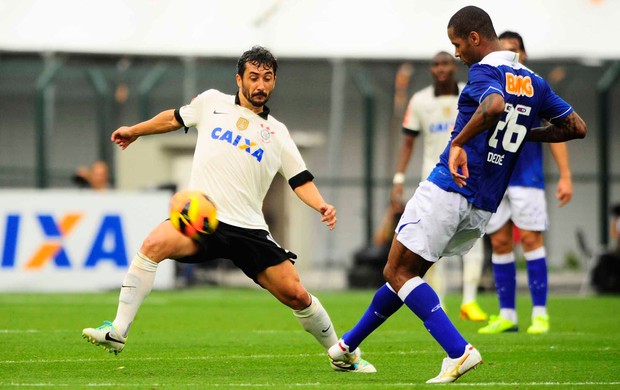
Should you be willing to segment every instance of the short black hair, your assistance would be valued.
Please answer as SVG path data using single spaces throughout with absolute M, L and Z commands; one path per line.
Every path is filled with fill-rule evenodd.
M 251 63 L 257 66 L 262 65 L 262 67 L 268 69 L 272 69 L 275 76 L 278 66 L 277 60 L 274 56 L 269 50 L 264 47 L 258 45 L 254 45 L 251 49 L 244 52 L 239 59 L 237 63 L 237 73 L 242 77 L 246 67 L 246 63 Z
M 452 27 L 455 35 L 461 38 L 465 38 L 473 31 L 488 39 L 495 39 L 497 36 L 490 17 L 483 9 L 473 6 L 466 6 L 455 13 L 451 18 L 448 24 L 448 28 Z
M 433 63 L 435 59 L 441 56 L 447 56 L 452 61 L 450 62 L 456 63 L 456 61 L 453 55 L 446 51 L 440 51 L 434 55 L 432 59 L 432 61 Z
M 501 40 L 502 39 L 514 39 L 518 41 L 520 46 L 520 50 L 521 50 L 526 53 L 522 36 L 518 33 L 513 31 L 506 31 L 501 34 L 497 37 Z

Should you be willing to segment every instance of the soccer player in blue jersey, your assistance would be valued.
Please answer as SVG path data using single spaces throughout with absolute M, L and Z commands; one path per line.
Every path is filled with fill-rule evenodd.
M 586 125 L 573 108 L 556 95 L 545 81 L 518 62 L 518 54 L 508 51 L 503 51 L 489 15 L 477 6 L 467 6 L 455 13 L 448 23 L 448 36 L 455 48 L 455 55 L 469 67 L 469 81 L 459 97 L 459 112 L 451 140 L 428 179 L 422 182 L 407 205 L 397 228 L 384 273 L 387 283 L 376 292 L 370 306 L 356 325 L 327 351 L 331 361 L 355 363 L 360 355 L 353 353 L 363 340 L 404 304 L 423 321 L 425 327 L 448 355 L 444 360 L 439 374 L 426 383 L 441 383 L 452 382 L 482 362 L 481 353 L 463 338 L 442 309 L 436 293 L 422 278 L 427 270 L 441 257 L 466 253 L 485 231 L 485 227 L 503 197 L 519 153 L 525 141 L 558 142 L 585 137 Z M 544 127 L 533 127 L 539 117 L 549 120 L 551 124 Z
M 533 334 L 540 334 L 549 332 L 549 317 L 546 307 L 548 289 L 546 255 L 543 239 L 543 233 L 547 228 L 547 209 L 544 188 L 542 144 L 538 143 L 526 142 L 511 177 L 508 188 L 496 212 L 488 223 L 486 230 L 490 237 L 493 251 L 492 256 L 495 283 L 500 305 L 500 313 L 490 317 L 489 324 L 477 331 L 482 334 L 494 334 L 518 330 L 516 304 L 516 272 L 513 237 L 513 230 L 515 226 L 519 229 L 520 241 L 526 261 L 530 293 L 533 305 L 532 322 L 526 332 Z M 572 182 L 568 159 L 568 151 L 565 143 L 552 143 L 548 145 L 560 172 L 556 195 L 560 207 L 569 202 L 572 197 Z M 524 62 L 527 55 L 521 35 L 511 31 L 507 31 L 498 36 L 504 49 L 518 53 L 520 62 Z

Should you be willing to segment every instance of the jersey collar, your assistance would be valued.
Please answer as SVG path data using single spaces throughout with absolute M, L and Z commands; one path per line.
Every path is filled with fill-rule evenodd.
M 500 61 L 514 62 L 517 63 L 519 62 L 519 54 L 515 52 L 509 51 L 494 51 L 485 56 L 479 63 L 493 63 L 499 60 Z
M 262 112 L 257 114 L 257 115 L 266 120 L 268 119 L 268 116 L 270 112 L 270 109 L 265 105 L 263 106 L 263 110 Z M 237 105 L 241 105 L 240 102 L 240 100 L 238 92 L 235 95 L 235 104 Z

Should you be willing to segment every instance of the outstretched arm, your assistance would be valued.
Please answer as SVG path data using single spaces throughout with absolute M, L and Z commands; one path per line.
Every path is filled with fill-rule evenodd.
M 549 144 L 551 152 L 559 171 L 560 176 L 557 187 L 556 197 L 559 201 L 559 208 L 566 204 L 571 200 L 573 192 L 572 189 L 572 182 L 571 171 L 569 165 L 568 152 L 566 143 L 563 142 L 559 143 L 551 143 Z
M 293 189 L 295 194 L 306 204 L 319 212 L 322 216 L 321 221 L 326 223 L 330 230 L 333 230 L 336 224 L 336 211 L 333 205 L 326 203 L 315 184 L 311 180 Z
M 182 127 L 175 117 L 173 109 L 161 112 L 151 119 L 132 126 L 123 126 L 114 131 L 111 136 L 111 141 L 119 145 L 122 150 L 126 149 L 131 143 L 141 136 L 145 135 L 158 134 L 164 133 L 176 130 Z
M 526 139 L 527 141 L 546 142 L 563 142 L 578 138 L 580 139 L 586 137 L 587 128 L 585 123 L 577 113 L 574 111 L 565 117 L 552 120 L 550 125 L 534 128 L 529 131 Z
M 482 132 L 495 126 L 501 117 L 505 109 L 505 102 L 503 96 L 497 93 L 492 93 L 484 98 L 469 121 L 463 128 L 459 134 L 453 139 L 451 143 L 448 162 L 450 171 L 454 180 L 460 188 L 467 184 L 464 180 L 468 178 L 467 156 L 463 146 L 467 142 Z

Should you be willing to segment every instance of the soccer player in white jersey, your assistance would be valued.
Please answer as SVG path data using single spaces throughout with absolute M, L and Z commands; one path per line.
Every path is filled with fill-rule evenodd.
M 413 153 L 416 138 L 422 134 L 423 142 L 422 181 L 427 178 L 438 161 L 440 156 L 450 139 L 457 113 L 457 105 L 459 94 L 466 84 L 455 81 L 456 63 L 454 57 L 446 52 L 439 52 L 432 59 L 430 69 L 433 80 L 433 84 L 415 93 L 410 99 L 403 122 L 403 136 L 391 193 L 391 204 L 402 204 L 406 169 Z M 463 267 L 463 294 L 460 315 L 463 319 L 474 321 L 486 321 L 488 317 L 477 302 L 477 292 L 482 272 L 484 253 L 482 240 L 478 240 L 472 249 L 462 257 Z M 439 262 L 429 269 L 424 277 L 437 293 L 442 302 L 446 293 L 446 283 L 445 262 Z
M 323 199 L 285 125 L 274 118 L 266 105 L 276 85 L 277 60 L 266 48 L 256 46 L 244 53 L 238 60 L 236 78 L 238 89 L 236 95 L 228 95 L 213 89 L 203 92 L 182 108 L 163 111 L 151 119 L 129 127 L 123 126 L 112 133 L 111 139 L 124 150 L 141 136 L 171 132 L 183 128 L 196 127 L 198 135 L 191 172 L 190 188 L 207 193 L 216 206 L 219 224 L 215 232 L 195 241 L 178 232 L 169 220 L 164 221 L 149 234 L 134 258 L 122 283 L 116 317 L 113 322 L 107 321 L 100 327 L 83 329 L 83 337 L 115 353 L 122 351 L 137 310 L 151 290 L 158 264 L 165 259 L 196 263 L 219 258 L 228 258 L 248 276 L 284 304 L 290 307 L 304 329 L 313 335 L 325 349 L 337 342 L 337 336 L 330 317 L 319 301 L 305 289 L 293 264 L 297 256 L 277 244 L 270 234 L 261 209 L 263 200 L 276 173 L 283 175 L 297 196 L 310 207 L 316 210 L 330 230 L 336 226 L 336 209 Z M 332 363 L 334 370 L 372 372 L 374 367 L 360 358 L 355 363 Z
M 485 232 L 485 227 L 503 197 L 521 147 L 525 141 L 558 142 L 585 137 L 587 126 L 572 107 L 553 92 L 546 81 L 519 63 L 517 53 L 503 51 L 489 15 L 477 6 L 467 6 L 456 12 L 448 23 L 447 34 L 455 49 L 455 55 L 469 67 L 468 81 L 459 98 L 459 111 L 450 141 L 428 179 L 422 182 L 408 202 L 397 228 L 384 272 L 387 283 L 377 290 L 368 308 L 356 325 L 328 350 L 328 356 L 335 361 L 347 362 L 355 359 L 353 353 L 367 336 L 404 305 L 414 313 L 448 356 L 444 358 L 439 374 L 426 382 L 431 383 L 452 382 L 481 363 L 482 357 L 478 350 L 465 340 L 441 307 L 437 294 L 421 277 L 441 257 L 466 253 Z M 544 127 L 533 127 L 539 116 L 553 123 Z
M 493 334 L 518 331 L 518 321 L 516 307 L 516 270 L 513 237 L 513 229 L 516 225 L 519 231 L 520 240 L 527 267 L 530 294 L 533 306 L 530 325 L 526 332 L 532 334 L 543 334 L 549 331 L 550 323 L 546 305 L 548 288 L 546 254 L 542 233 L 548 228 L 547 208 L 544 190 L 543 159 L 542 144 L 529 142 L 525 144 L 512 175 L 508 188 L 498 208 L 487 225 L 487 233 L 490 237 L 493 251 L 492 258 L 495 284 L 500 306 L 499 315 L 492 315 L 488 324 L 478 331 L 482 334 Z M 560 174 L 556 194 L 560 207 L 568 203 L 572 197 L 572 182 L 566 143 L 550 143 L 549 147 Z M 522 64 L 527 56 L 521 34 L 507 30 L 498 37 L 504 49 L 519 53 L 519 59 Z

